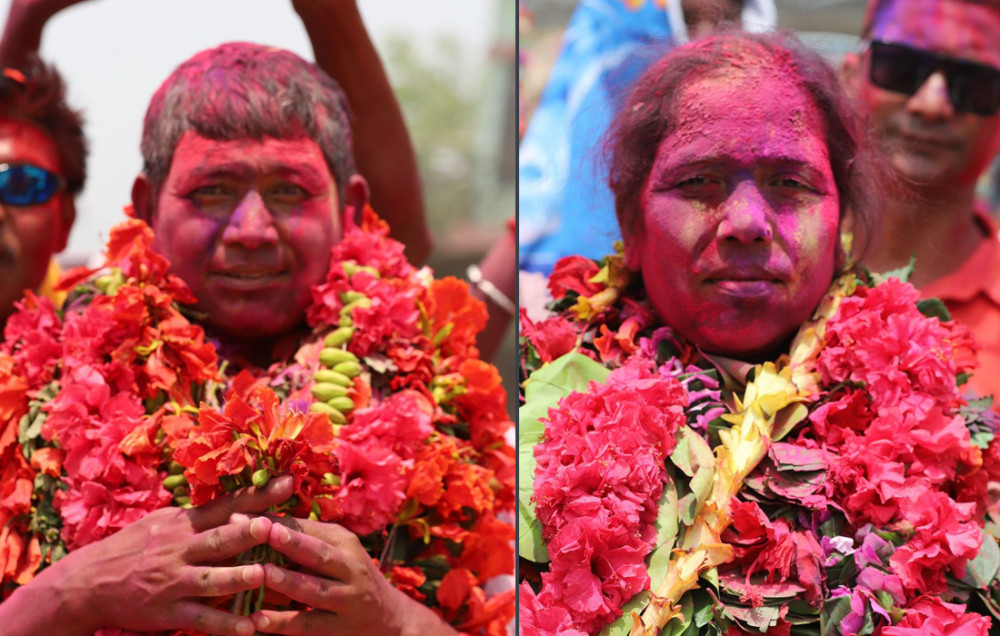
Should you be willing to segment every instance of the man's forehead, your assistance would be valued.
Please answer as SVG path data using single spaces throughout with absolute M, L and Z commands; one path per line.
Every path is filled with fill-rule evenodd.
M 322 151 L 314 141 L 306 137 L 286 138 L 279 139 L 268 137 L 260 139 L 217 140 L 204 137 L 192 131 L 186 131 L 175 151 L 171 170 L 189 174 L 204 174 L 222 171 L 231 172 L 275 171 L 288 170 L 307 173 L 333 181 L 328 168 Z
M 868 36 L 875 39 L 904 44 L 1000 67 L 1000 0 L 872 0 L 874 7 L 868 21 L 871 26 Z

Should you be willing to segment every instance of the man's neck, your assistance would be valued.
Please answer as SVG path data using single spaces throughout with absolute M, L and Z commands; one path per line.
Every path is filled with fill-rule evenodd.
M 883 272 L 905 266 L 912 256 L 916 256 L 916 266 L 910 282 L 919 288 L 958 269 L 980 245 L 984 236 L 981 226 L 976 220 L 974 212 L 975 191 L 973 186 L 952 188 L 910 188 L 886 205 L 881 231 L 881 241 L 873 247 L 864 264 L 873 272 Z

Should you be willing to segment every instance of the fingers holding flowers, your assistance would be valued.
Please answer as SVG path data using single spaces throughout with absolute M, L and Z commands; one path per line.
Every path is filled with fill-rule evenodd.
M 376 567 L 355 535 L 338 525 L 307 520 L 282 518 L 274 520 L 268 541 L 269 545 L 299 568 L 295 570 L 271 564 L 265 565 L 265 586 L 314 609 L 310 611 L 262 611 L 253 615 L 257 628 L 271 633 L 300 635 L 333 633 L 344 634 L 381 633 L 400 633 L 401 619 L 409 609 L 402 604 L 409 600 L 392 587 Z
M 288 498 L 291 488 L 290 480 L 277 479 L 264 489 L 246 489 L 191 510 L 172 508 L 158 509 L 116 533 L 73 552 L 43 572 L 39 579 L 47 581 L 41 590 L 55 596 L 73 598 L 76 610 L 63 614 L 65 622 L 83 626 L 88 634 L 101 627 L 116 627 L 137 631 L 152 631 L 184 629 L 235 636 L 246 636 L 254 632 L 252 620 L 201 603 L 197 599 L 220 597 L 260 588 L 265 582 L 264 567 L 259 564 L 238 565 L 220 564 L 254 547 L 267 543 L 271 533 L 271 519 L 254 515 Z

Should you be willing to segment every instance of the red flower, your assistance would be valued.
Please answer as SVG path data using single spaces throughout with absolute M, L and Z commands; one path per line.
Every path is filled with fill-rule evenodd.
M 605 286 L 601 284 L 588 282 L 601 270 L 593 260 L 580 256 L 569 256 L 561 259 L 554 265 L 553 270 L 549 277 L 548 287 L 553 297 L 557 299 L 564 297 L 569 290 L 575 291 L 582 296 L 589 297 L 603 290 Z

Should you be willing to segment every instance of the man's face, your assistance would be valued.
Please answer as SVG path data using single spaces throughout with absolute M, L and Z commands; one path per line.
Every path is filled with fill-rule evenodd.
M 65 247 L 73 217 L 71 197 L 60 189 L 47 201 L 31 205 L 11 205 L 0 200 L 0 325 L 13 311 L 13 303 L 21 298 L 26 290 L 35 290 L 45 278 L 51 256 Z M 0 163 L 13 167 L 29 164 L 61 176 L 60 162 L 54 142 L 46 133 L 32 123 L 0 116 Z M 10 185 L 22 193 L 27 188 L 23 178 L 10 177 Z
M 171 261 L 171 271 L 186 281 L 198 299 L 197 308 L 207 314 L 206 323 L 224 335 L 239 339 L 282 335 L 300 325 L 311 297 L 310 288 L 324 280 L 329 264 L 331 247 L 339 240 L 342 230 L 337 188 L 319 146 L 308 138 L 225 141 L 210 140 L 190 131 L 183 136 L 174 153 L 170 171 L 159 192 L 153 218 L 156 249 Z
M 630 265 L 640 267 L 650 300 L 662 319 L 692 343 L 711 353 L 750 358 L 778 349 L 810 315 L 832 282 L 838 245 L 839 199 L 828 156 L 824 122 L 816 106 L 779 72 L 773 69 L 735 75 L 731 71 L 692 82 L 681 93 L 676 128 L 662 141 L 642 195 L 643 223 L 627 243 Z
M 861 94 L 871 112 L 876 131 L 895 168 L 905 177 L 917 183 L 939 187 L 972 184 L 987 167 L 1000 142 L 1000 114 L 984 115 L 957 111 L 950 102 L 946 74 L 934 72 L 912 96 L 890 91 L 872 84 L 869 73 L 872 55 L 870 50 L 866 55 L 861 82 Z M 990 66 L 1000 69 L 1000 9 L 996 4 L 965 2 L 958 0 L 887 0 L 874 19 L 870 39 L 904 45 Z

